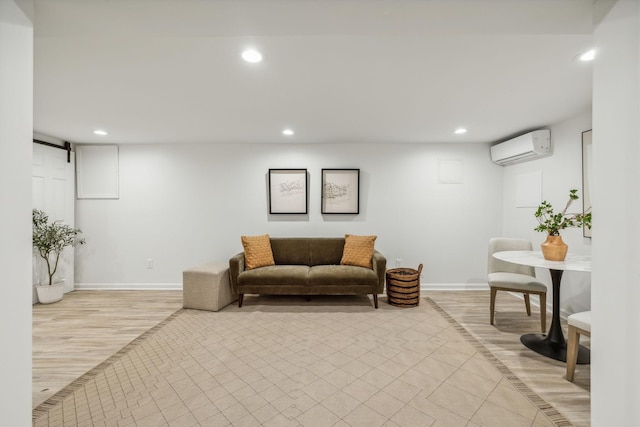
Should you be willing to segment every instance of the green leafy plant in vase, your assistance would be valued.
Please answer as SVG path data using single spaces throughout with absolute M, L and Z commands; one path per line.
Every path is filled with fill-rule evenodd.
M 32 234 L 32 242 L 34 249 L 38 254 L 46 262 L 48 275 L 48 284 L 36 287 L 39 299 L 41 303 L 49 303 L 58 301 L 62 299 L 63 291 L 62 285 L 54 286 L 54 276 L 57 271 L 62 251 L 67 247 L 74 247 L 85 243 L 81 230 L 70 226 L 61 221 L 54 221 L 50 222 L 47 214 L 43 210 L 33 209 L 32 214 L 33 225 Z
M 547 233 L 547 239 L 541 246 L 544 258 L 548 260 L 561 261 L 565 259 L 568 247 L 562 240 L 560 231 L 567 228 L 573 228 L 586 227 L 590 229 L 592 216 L 590 206 L 584 213 L 568 213 L 567 211 L 574 201 L 579 199 L 576 188 L 569 191 L 569 198 L 563 210 L 559 213 L 555 213 L 552 205 L 548 201 L 543 201 L 536 210 L 535 216 L 539 224 L 534 230 Z

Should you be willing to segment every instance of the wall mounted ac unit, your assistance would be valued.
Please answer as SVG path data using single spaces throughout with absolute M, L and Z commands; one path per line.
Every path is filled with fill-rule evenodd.
M 490 147 L 491 157 L 492 161 L 503 166 L 521 162 L 550 155 L 551 153 L 550 130 L 544 129 L 533 131 L 528 133 L 503 142 Z

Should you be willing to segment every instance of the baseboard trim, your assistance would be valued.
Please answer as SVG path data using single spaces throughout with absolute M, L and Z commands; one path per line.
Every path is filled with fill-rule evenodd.
M 75 283 L 74 290 L 182 290 L 182 283 Z M 488 283 L 432 283 L 424 284 L 421 284 L 421 291 L 453 291 L 476 290 L 489 290 Z
M 74 290 L 182 290 L 182 283 L 75 283 Z
M 443 284 L 435 283 L 422 283 L 420 287 L 422 291 L 456 291 L 479 290 L 489 290 L 488 283 L 441 283 Z

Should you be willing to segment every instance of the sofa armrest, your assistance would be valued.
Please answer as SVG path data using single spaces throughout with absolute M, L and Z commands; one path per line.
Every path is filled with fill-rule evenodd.
M 229 276 L 231 288 L 233 293 L 237 295 L 237 290 L 238 278 L 239 274 L 245 270 L 245 263 L 244 252 L 241 252 L 230 258 L 229 263 Z
M 373 258 L 372 262 L 373 266 L 373 269 L 376 273 L 378 277 L 378 293 L 383 295 L 384 291 L 386 272 L 386 259 L 381 253 L 376 250 L 374 250 Z

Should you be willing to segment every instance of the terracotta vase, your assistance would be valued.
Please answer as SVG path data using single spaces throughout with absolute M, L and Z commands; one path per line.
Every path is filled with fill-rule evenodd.
M 568 246 L 563 241 L 561 236 L 554 236 L 548 235 L 546 241 L 541 244 L 541 248 L 543 256 L 546 260 L 555 261 L 563 261 L 565 258 L 568 250 Z

